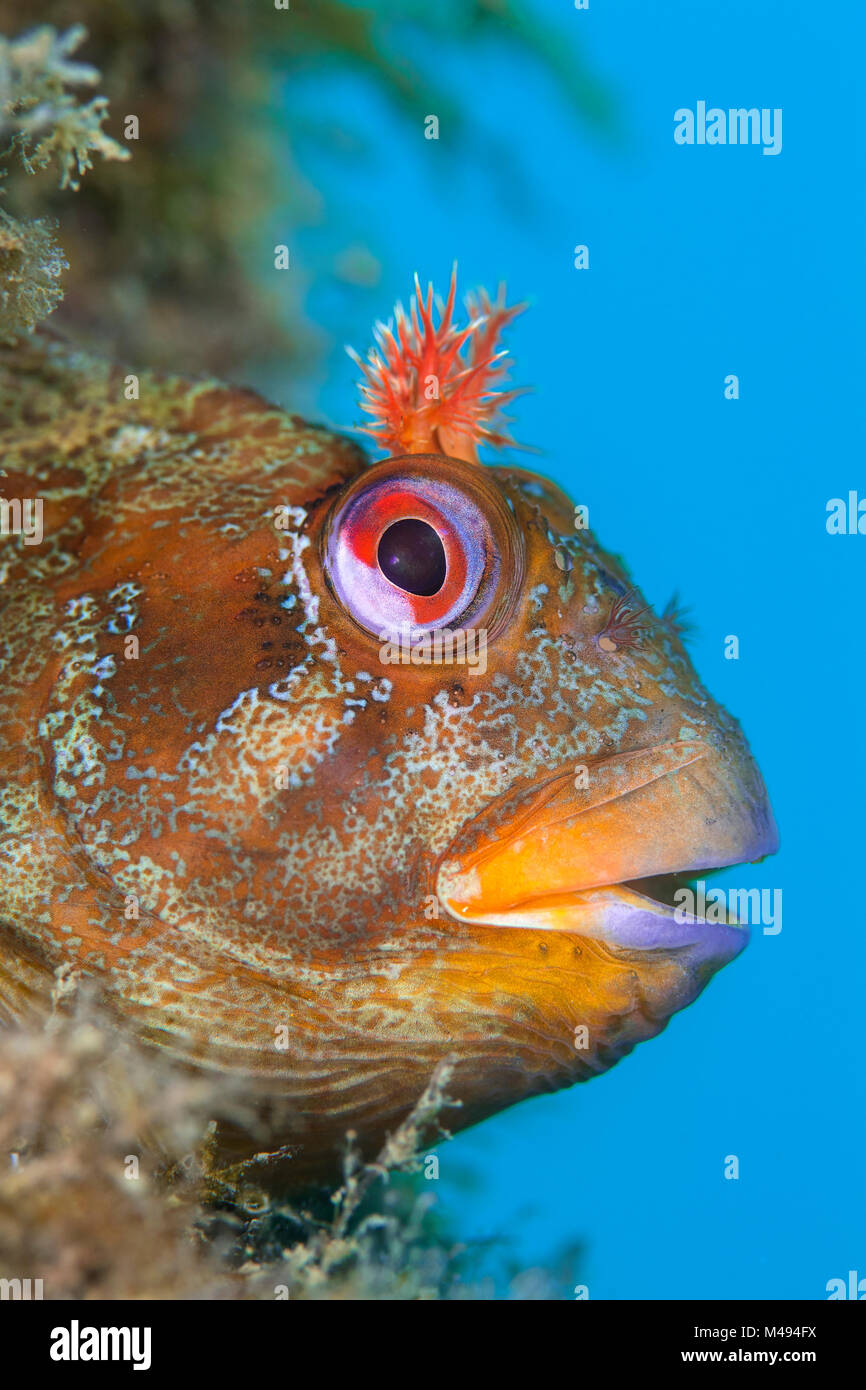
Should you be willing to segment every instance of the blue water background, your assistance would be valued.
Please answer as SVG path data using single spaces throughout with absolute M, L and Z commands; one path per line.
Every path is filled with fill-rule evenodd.
M 345 138 L 330 150 L 301 134 L 294 153 L 324 192 L 321 214 L 293 237 L 293 271 L 307 280 L 307 315 L 329 337 L 322 367 L 290 395 L 293 406 L 340 425 L 357 422 L 354 370 L 341 345 L 368 346 L 371 323 L 407 295 L 415 269 L 442 288 L 457 257 L 462 289 L 507 279 L 510 295 L 533 303 L 509 333 L 517 381 L 535 387 L 515 408 L 517 437 L 544 450 L 538 465 L 590 508 L 592 526 L 607 548 L 623 555 L 650 602 L 662 605 L 676 589 L 698 623 L 692 658 L 714 695 L 742 721 L 770 789 L 784 846 L 768 863 L 726 871 L 721 885 L 783 889 L 783 932 L 773 937 L 756 928 L 749 950 L 661 1035 L 597 1081 L 513 1108 L 442 1149 L 438 1199 L 464 1238 L 499 1236 L 516 1266 L 553 1266 L 555 1249 L 575 1239 L 586 1243 L 580 1272 L 593 1298 L 825 1297 L 827 1279 L 866 1269 L 864 1202 L 863 589 L 866 537 L 829 537 L 824 526 L 827 499 L 866 487 L 864 460 L 864 124 L 859 102 L 866 31 L 862 4 L 593 0 L 589 11 L 537 0 L 534 10 L 580 49 L 616 97 L 622 139 L 594 137 L 538 63 L 497 41 L 467 50 L 444 40 L 423 48 L 414 29 L 395 35 L 465 105 L 467 120 L 457 140 L 428 141 L 370 82 L 346 70 L 314 71 L 285 94 L 288 112 L 335 111 Z M 673 141 L 673 111 L 705 99 L 709 105 L 783 108 L 783 152 L 774 158 L 752 147 L 679 147 Z M 383 267 L 375 286 L 346 285 L 333 272 L 334 259 L 349 245 L 368 245 Z M 589 244 L 590 270 L 573 269 L 575 244 Z M 740 660 L 723 659 L 724 636 L 739 635 Z M 726 374 L 739 375 L 741 399 L 724 400 Z M 739 1156 L 739 1180 L 723 1179 L 725 1156 Z M 266 235 L 282 241 L 280 206 Z

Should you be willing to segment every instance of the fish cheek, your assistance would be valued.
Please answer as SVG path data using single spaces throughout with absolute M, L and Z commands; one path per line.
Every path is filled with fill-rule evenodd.
M 56 671 L 46 713 L 46 762 L 53 770 L 54 794 L 79 832 L 92 858 L 155 912 L 172 903 L 176 912 L 191 909 L 203 898 L 236 891 L 241 901 L 250 890 L 250 868 L 238 865 L 245 852 L 273 854 L 276 826 L 292 793 L 327 754 L 327 744 L 340 715 L 313 677 L 305 683 L 306 698 L 280 702 L 269 695 L 258 666 L 263 642 L 293 631 L 261 586 L 254 563 L 267 559 L 268 538 L 252 536 L 229 551 L 206 533 L 188 536 L 189 558 L 175 557 L 169 548 L 127 583 L 107 583 L 98 565 L 58 592 L 58 619 L 66 641 L 64 658 Z M 135 659 L 127 659 L 127 632 L 136 640 Z

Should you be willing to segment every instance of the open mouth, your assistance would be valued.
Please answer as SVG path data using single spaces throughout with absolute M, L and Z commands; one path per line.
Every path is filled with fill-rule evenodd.
M 692 875 L 763 857 L 777 849 L 778 837 L 762 782 L 747 752 L 739 748 L 726 755 L 707 743 L 678 741 L 607 758 L 592 770 L 588 787 L 576 789 L 572 779 L 560 771 L 489 809 L 462 833 L 441 865 L 437 881 L 440 900 L 456 920 L 494 927 L 566 932 L 594 938 L 624 952 L 686 952 L 689 962 L 718 968 L 739 954 L 749 940 L 748 928 L 732 919 L 710 921 L 696 912 L 696 894 L 690 890 Z
M 684 873 L 669 873 L 638 879 L 622 884 L 622 888 L 650 901 L 657 907 L 666 907 L 677 910 L 678 920 L 687 915 L 687 903 L 697 903 L 700 898 L 696 873 Z M 717 924 L 721 916 L 724 924 L 736 927 L 748 933 L 748 924 L 739 921 L 735 913 L 725 905 L 713 901 L 713 922 L 706 925 Z M 706 868 L 701 870 L 700 877 L 704 882 L 711 879 L 727 865 L 716 869 Z M 706 918 L 697 913 L 694 920 L 706 922 Z
M 730 919 L 724 922 L 710 921 L 673 901 L 674 883 L 689 888 L 688 876 L 665 875 L 655 879 L 638 881 L 642 889 L 660 881 L 671 901 L 662 901 L 630 883 L 602 886 L 569 894 L 542 895 L 502 909 L 473 914 L 449 904 L 450 911 L 461 921 L 495 927 L 564 932 L 590 937 L 622 950 L 640 952 L 687 951 L 693 962 L 707 961 L 717 968 L 733 959 L 749 942 L 749 927 Z

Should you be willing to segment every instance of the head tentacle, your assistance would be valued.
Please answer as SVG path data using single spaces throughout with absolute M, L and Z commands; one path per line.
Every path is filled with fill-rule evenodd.
M 510 422 L 501 409 L 523 391 L 503 388 L 511 363 L 506 350 L 497 347 L 503 328 L 527 306 L 523 304 L 506 306 L 504 284 L 493 300 L 483 288 L 465 298 L 468 321 L 464 328 L 455 326 L 456 268 L 454 264 L 446 302 L 436 301 L 440 322 L 435 321 L 432 282 L 424 295 L 417 275 L 408 313 L 398 301 L 393 320 L 374 326 L 375 343 L 364 360 L 351 347 L 346 350 L 362 371 L 361 408 L 374 422 L 359 429 L 374 438 L 387 454 L 440 453 L 477 464 L 479 447 L 518 447 L 505 428 Z

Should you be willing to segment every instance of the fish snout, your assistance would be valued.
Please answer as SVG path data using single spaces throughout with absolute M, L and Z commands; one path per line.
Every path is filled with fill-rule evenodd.
M 441 863 L 438 876 L 439 899 L 457 921 L 511 929 L 575 933 L 654 964 L 673 959 L 682 967 L 673 990 L 669 978 L 655 1005 L 668 1015 L 692 1001 L 714 971 L 738 955 L 748 941 L 748 931 L 736 922 L 707 920 L 703 913 L 649 896 L 642 881 L 668 879 L 668 887 L 698 872 L 762 858 L 778 848 L 778 834 L 762 778 L 743 740 L 678 740 L 598 759 L 580 779 L 571 767 L 547 775 L 519 794 L 497 803 L 464 830 Z

